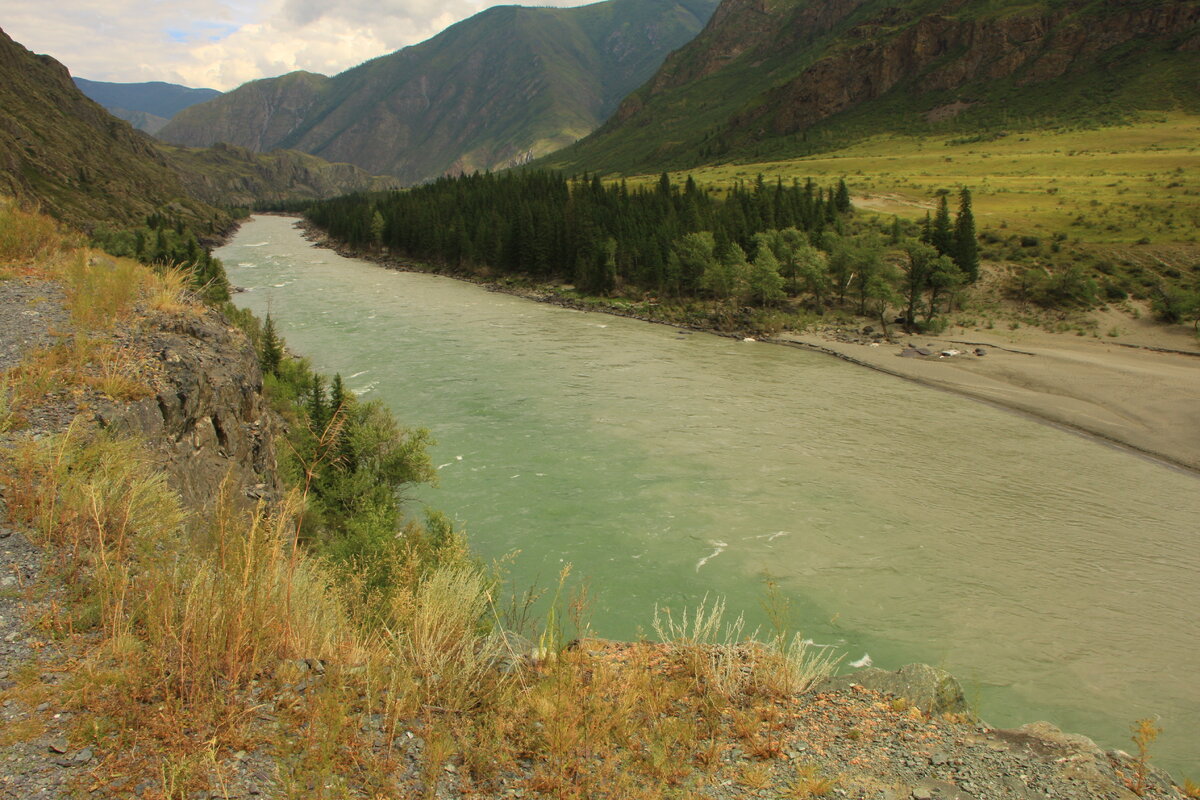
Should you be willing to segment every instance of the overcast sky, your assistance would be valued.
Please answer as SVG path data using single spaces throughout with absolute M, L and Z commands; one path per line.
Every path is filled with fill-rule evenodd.
M 226 90 L 252 79 L 271 77 L 298 69 L 333 75 L 373 57 L 425 40 L 453 23 L 500 3 L 487 0 L 2 0 L 0 26 L 11 38 L 37 53 L 47 53 L 66 65 L 75 77 L 117 82 L 161 81 Z M 520 0 L 519 5 L 580 6 L 596 0 Z

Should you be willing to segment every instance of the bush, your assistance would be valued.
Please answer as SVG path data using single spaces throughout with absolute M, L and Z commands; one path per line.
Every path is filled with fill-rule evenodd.
M 1128 292 L 1115 283 L 1109 282 L 1105 282 L 1103 289 L 1105 298 L 1112 301 L 1120 301 L 1128 298 Z
M 1020 299 L 1047 308 L 1088 308 L 1096 304 L 1098 288 L 1096 283 L 1077 263 L 1056 272 L 1051 272 L 1043 268 L 1028 269 L 1021 273 L 1013 287 L 1014 292 Z

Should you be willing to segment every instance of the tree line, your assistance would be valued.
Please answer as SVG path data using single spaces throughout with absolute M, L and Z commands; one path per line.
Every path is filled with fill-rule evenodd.
M 830 306 L 853 307 L 886 323 L 889 310 L 899 308 L 909 330 L 930 324 L 962 285 L 978 279 L 979 259 L 969 190 L 961 190 L 957 217 L 952 220 L 946 195 L 919 230 L 905 231 L 897 219 L 890 233 L 873 227 L 849 225 L 852 207 L 845 180 L 823 187 L 810 180 L 738 182 L 723 194 L 702 188 L 690 176 L 681 186 L 664 173 L 655 185 L 630 189 L 625 182 L 603 182 L 598 174 L 570 178 L 550 171 L 512 171 L 443 178 L 413 190 L 351 195 L 312 204 L 306 217 L 330 236 L 360 250 L 385 249 L 389 253 L 469 271 L 525 276 L 538 281 L 567 281 L 584 295 L 637 294 L 679 300 L 702 298 L 725 304 L 770 308 L 797 297 L 819 312 Z

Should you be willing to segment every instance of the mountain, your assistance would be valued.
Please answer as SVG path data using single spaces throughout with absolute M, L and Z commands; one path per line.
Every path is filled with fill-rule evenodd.
M 279 150 L 263 154 L 224 144 L 201 149 L 159 144 L 160 148 L 173 168 L 178 172 L 185 187 L 193 196 L 208 203 L 228 207 L 251 207 L 259 203 L 273 206 L 311 199 L 325 199 L 362 191 L 379 191 L 400 188 L 399 180 L 388 177 L 375 177 L 350 164 L 328 162 L 318 157 L 292 150 Z
M 47 56 L 33 54 L 0 31 L 0 166 L 0 193 L 37 205 L 77 229 L 90 230 L 99 225 L 119 227 L 141 225 L 148 214 L 164 211 L 191 224 L 198 233 L 216 233 L 231 224 L 227 214 L 217 208 L 330 197 L 353 192 L 397 187 L 395 179 L 374 177 L 349 164 L 332 164 L 313 156 L 296 152 L 256 154 L 226 146 L 197 150 L 166 146 L 111 115 L 78 89 L 64 66 Z
M 161 117 L 142 111 L 132 111 L 118 107 L 106 107 L 110 114 L 128 122 L 135 128 L 151 135 L 154 135 L 169 123 L 169 119 Z
M 48 56 L 33 54 L 0 30 L 0 141 L 0 192 L 34 203 L 76 228 L 90 229 L 99 222 L 115 225 L 141 224 L 147 214 L 164 209 L 195 224 L 198 230 L 216 230 L 228 224 L 228 216 L 191 196 L 150 137 L 115 118 L 77 89 L 65 67 Z
M 117 83 L 95 81 L 76 77 L 73 81 L 85 95 L 104 106 L 114 115 L 131 123 L 134 127 L 152 134 L 157 132 L 178 112 L 191 106 L 221 96 L 221 91 L 205 88 L 192 88 L 163 82 Z
M 410 184 L 451 173 L 503 167 L 551 152 L 592 131 L 617 107 L 623 97 L 651 76 L 671 50 L 684 44 L 702 28 L 718 0 L 611 0 L 575 8 L 494 7 L 451 27 L 426 42 L 368 62 L 332 78 L 304 72 L 249 83 L 221 97 L 182 111 L 158 134 L 165 142 L 202 147 L 221 141 L 257 151 L 290 148 L 357 165 L 373 173 L 394 175 Z
M 835 148 L 853 139 L 880 132 L 977 131 L 1050 124 L 1092 124 L 1128 119 L 1132 111 L 1200 107 L 1200 3 L 1195 0 L 1049 0 L 1009 3 L 992 0 L 723 0 L 702 34 L 669 57 L 655 76 L 626 100 L 606 124 L 585 140 L 544 160 L 547 166 L 612 171 L 656 171 L 730 160 L 780 158 Z

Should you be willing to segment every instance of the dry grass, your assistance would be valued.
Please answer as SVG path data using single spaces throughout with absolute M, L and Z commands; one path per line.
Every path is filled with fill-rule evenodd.
M 6 433 L 18 423 L 19 419 L 14 407 L 14 394 L 12 390 L 10 377 L 6 374 L 0 374 L 0 434 Z
M 11 274 L 24 275 L 39 275 L 50 265 L 79 245 L 78 237 L 65 231 L 58 223 L 49 217 L 36 212 L 23 209 L 10 199 L 0 197 L 0 267 Z
M 746 637 L 742 615 L 729 623 L 724 622 L 725 602 L 718 598 L 709 607 L 707 595 L 691 615 L 686 610 L 676 619 L 669 609 L 655 609 L 653 629 L 662 641 L 670 643 L 687 657 L 692 676 L 698 685 L 730 697 L 749 690 L 779 696 L 803 693 L 833 672 L 841 657 L 829 649 L 815 648 L 799 634 L 789 637 L 781 633 L 764 642 L 758 640 L 758 630 Z
M 120 347 L 106 340 L 78 333 L 55 346 L 32 353 L 22 364 L 10 371 L 6 377 L 10 382 L 13 408 L 18 409 L 39 401 L 48 393 L 76 387 L 90 387 L 116 400 L 131 401 L 152 395 L 154 391 L 147 381 L 151 371 L 145 356 L 128 347 Z
M 453 764 L 459 781 L 482 792 L 520 771 L 518 759 L 530 757 L 535 765 L 522 784 L 531 792 L 559 798 L 687 796 L 736 768 L 721 758 L 728 729 L 736 728 L 759 765 L 747 768 L 769 784 L 784 780 L 774 769 L 785 748 L 789 716 L 777 706 L 772 682 L 754 676 L 766 667 L 779 668 L 785 659 L 772 644 L 742 641 L 740 625 L 723 626 L 721 601 L 677 620 L 659 615 L 659 627 L 679 640 L 669 645 L 627 645 L 614 655 L 589 640 L 542 661 L 517 651 L 494 623 L 490 579 L 469 561 L 452 558 L 425 571 L 414 569 L 411 549 L 397 548 L 394 575 L 412 575 L 412 584 L 399 587 L 382 618 L 295 544 L 298 498 L 273 509 L 239 510 L 227 491 L 210 519 L 188 521 L 165 481 L 135 443 L 75 428 L 61 436 L 23 444 L 10 455 L 2 480 L 11 515 L 38 531 L 56 575 L 77 586 L 76 603 L 98 603 L 95 639 L 75 672 L 73 705 L 89 739 L 115 755 L 104 768 L 122 774 L 156 774 L 162 797 L 180 797 L 220 782 L 222 759 L 235 749 L 268 749 L 278 761 L 280 787 L 292 796 L 343 796 L 364 785 L 393 786 L 398 765 L 385 756 L 365 758 L 373 729 L 392 743 L 407 729 L 422 731 L 422 793 L 430 798 Z M 279 729 L 265 729 L 254 720 L 264 690 L 277 708 Z M 814 775 L 793 781 L 792 796 L 818 796 L 827 779 Z

